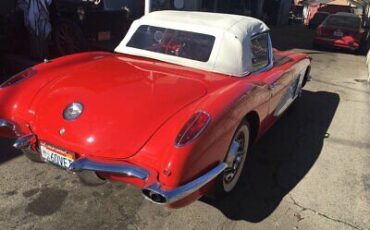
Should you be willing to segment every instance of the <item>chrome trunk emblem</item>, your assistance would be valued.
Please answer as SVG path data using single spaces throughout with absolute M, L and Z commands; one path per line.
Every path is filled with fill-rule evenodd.
M 71 121 L 77 119 L 83 112 L 84 107 L 83 106 L 81 103 L 75 102 L 67 106 L 63 112 L 63 118 L 66 120 Z

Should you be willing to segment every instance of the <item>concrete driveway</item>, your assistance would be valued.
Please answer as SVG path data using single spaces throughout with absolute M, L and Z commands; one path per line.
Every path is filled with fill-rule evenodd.
M 279 48 L 301 47 L 313 57 L 312 72 L 313 81 L 308 84 L 301 98 L 261 140 L 252 150 L 248 157 L 245 170 L 241 182 L 233 195 L 217 203 L 203 199 L 183 209 L 171 210 L 149 203 L 142 198 L 139 190 L 129 185 L 112 183 L 97 187 L 88 187 L 80 184 L 75 176 L 49 165 L 32 163 L 10 147 L 12 140 L 0 139 L 0 229 L 191 229 L 314 229 L 370 229 L 370 89 L 366 83 L 367 71 L 364 57 L 339 52 L 310 50 L 310 33 L 299 27 L 292 27 L 273 30 L 273 40 Z

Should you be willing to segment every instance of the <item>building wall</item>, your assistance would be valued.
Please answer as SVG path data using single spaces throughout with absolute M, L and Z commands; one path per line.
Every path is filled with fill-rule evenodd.
M 194 11 L 200 11 L 215 12 L 235 14 L 253 16 L 258 18 L 262 18 L 264 14 L 264 4 L 265 0 L 185 0 L 184 3 L 184 8 L 181 10 Z M 157 0 L 147 1 L 145 3 L 151 5 L 150 9 L 153 11 L 157 10 L 174 9 L 173 0 L 166 0 L 161 3 Z
M 280 3 L 278 16 L 277 21 L 277 25 L 284 25 L 288 24 L 289 17 L 289 13 L 291 10 L 292 4 L 291 0 L 281 0 Z
M 289 13 L 292 8 L 292 0 L 186 0 L 185 3 L 184 10 L 215 12 L 235 14 L 241 15 L 252 16 L 257 18 L 264 19 L 268 23 L 279 25 L 284 25 L 288 23 L 289 19 Z M 154 10 L 173 9 L 173 0 L 166 0 L 161 4 L 163 5 L 158 7 L 158 3 L 156 4 L 157 8 L 151 8 Z M 152 2 L 160 2 L 154 0 Z
M 337 5 L 348 6 L 349 4 L 348 0 L 319 0 L 314 2 L 318 3 L 322 3 L 330 5 Z
M 264 11 L 264 7 L 265 1 L 263 0 L 257 0 L 259 1 L 254 1 L 252 2 L 256 4 L 255 15 L 258 18 L 263 18 L 264 13 L 263 9 Z
M 268 23 L 276 25 L 284 25 L 288 23 L 289 19 L 289 12 L 291 11 L 292 7 L 292 1 L 290 0 L 265 0 L 264 9 L 264 13 L 268 18 Z
M 187 0 L 185 1 L 184 2 L 185 6 L 185 10 L 200 9 L 202 1 L 203 0 Z
M 13 12 L 14 12 L 15 9 L 17 4 L 17 1 L 13 0 L 0 0 L 1 4 L 0 2 L 0 16 L 4 17 L 9 15 Z

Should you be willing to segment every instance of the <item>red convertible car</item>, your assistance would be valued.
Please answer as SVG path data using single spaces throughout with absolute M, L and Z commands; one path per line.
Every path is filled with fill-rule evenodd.
M 126 36 L 113 53 L 99 52 L 90 52 L 71 55 L 46 62 L 26 70 L 3 83 L 0 88 L 0 132 L 2 136 L 17 138 L 14 147 L 20 149 L 33 161 L 47 162 L 76 173 L 84 182 L 99 183 L 105 180 L 114 180 L 132 184 L 141 188 L 145 197 L 153 202 L 173 207 L 181 207 L 194 201 L 207 193 L 219 198 L 230 193 L 235 187 L 240 177 L 250 145 L 259 138 L 298 97 L 309 76 L 310 59 L 307 55 L 278 51 L 272 48 L 268 27 L 261 21 L 248 17 L 213 13 L 160 11 L 149 14 L 134 22 Z

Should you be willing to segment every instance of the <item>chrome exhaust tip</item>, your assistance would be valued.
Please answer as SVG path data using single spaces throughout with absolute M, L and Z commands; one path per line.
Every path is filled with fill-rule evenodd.
M 22 150 L 23 149 L 27 149 L 37 142 L 37 138 L 36 137 L 34 134 L 28 134 L 30 135 L 23 136 L 18 138 L 13 145 L 14 148 Z
M 142 191 L 145 198 L 155 203 L 160 204 L 166 204 L 167 202 L 167 198 L 163 195 L 155 192 L 148 189 L 143 189 L 143 191 Z
M 215 167 L 205 174 L 194 180 L 188 183 L 173 189 L 169 190 L 163 189 L 159 183 L 155 183 L 143 189 L 142 191 L 145 198 L 157 204 L 167 205 L 176 202 L 185 198 L 193 193 L 197 191 L 201 188 L 206 185 L 214 179 L 226 169 L 227 165 L 226 163 L 221 163 Z

